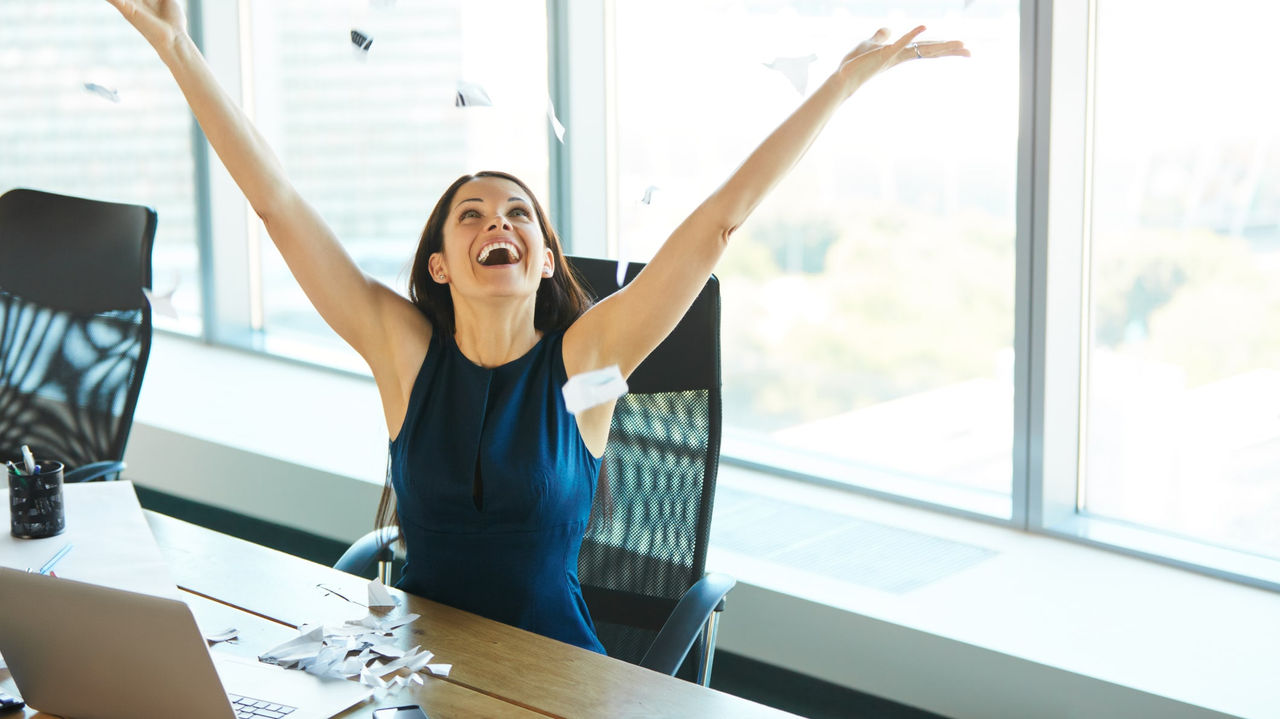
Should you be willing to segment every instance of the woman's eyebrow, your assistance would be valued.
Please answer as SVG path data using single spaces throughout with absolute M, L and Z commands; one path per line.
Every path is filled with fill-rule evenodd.
M 521 202 L 529 205 L 529 201 L 522 197 L 514 196 L 507 199 L 510 202 Z M 483 198 L 470 198 L 459 201 L 455 207 L 468 202 L 483 202 Z

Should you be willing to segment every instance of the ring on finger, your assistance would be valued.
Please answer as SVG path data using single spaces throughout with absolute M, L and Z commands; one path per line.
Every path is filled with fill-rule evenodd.
M 917 42 L 913 42 L 911 46 L 914 51 L 918 59 L 924 59 Z

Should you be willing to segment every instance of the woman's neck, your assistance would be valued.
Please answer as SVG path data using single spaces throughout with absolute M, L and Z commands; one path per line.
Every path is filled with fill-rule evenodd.
M 530 302 L 513 305 L 477 305 L 455 302 L 454 311 L 455 328 L 454 337 L 456 345 L 465 357 L 475 364 L 484 367 L 496 367 L 512 361 L 526 354 L 541 338 L 541 333 L 534 327 L 534 305 L 531 298 Z

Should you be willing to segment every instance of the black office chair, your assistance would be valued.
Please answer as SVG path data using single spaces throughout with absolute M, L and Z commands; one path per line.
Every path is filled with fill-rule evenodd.
M 671 335 L 640 365 L 628 380 L 630 391 L 616 405 L 604 467 L 604 478 L 596 495 L 589 527 L 580 555 L 579 579 L 600 638 L 610 656 L 704 684 L 709 683 L 718 614 L 735 580 L 720 574 L 704 575 L 721 435 L 718 280 L 712 277 Z M 385 583 L 396 529 L 373 531 L 354 544 L 334 567 L 365 576 L 376 561 Z M 617 290 L 615 261 L 570 256 L 569 262 L 592 294 L 600 298 Z M 643 266 L 632 262 L 627 275 L 632 279 Z M 699 647 L 694 657 L 688 657 L 695 643 Z
M 152 329 L 150 306 L 141 290 L 151 286 L 151 254 L 157 219 L 155 211 L 147 207 L 98 201 L 17 188 L 0 196 L 0 381 L 0 455 L 16 458 L 20 445 L 29 445 L 36 456 L 60 460 L 66 467 L 63 481 L 74 482 L 118 477 L 124 467 L 123 456 L 150 349 Z

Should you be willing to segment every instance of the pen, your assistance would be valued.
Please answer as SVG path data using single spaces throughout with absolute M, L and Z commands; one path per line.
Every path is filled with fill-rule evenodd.
M 71 544 L 67 544 L 62 548 L 39 569 L 39 574 L 44 575 L 50 573 L 53 568 L 71 549 L 73 545 Z
M 22 470 L 11 461 L 5 462 L 12 473 L 18 476 L 22 476 L 23 474 Z
M 27 445 L 23 445 L 21 450 L 25 465 L 28 474 L 35 474 L 37 470 L 34 458 L 31 451 Z

